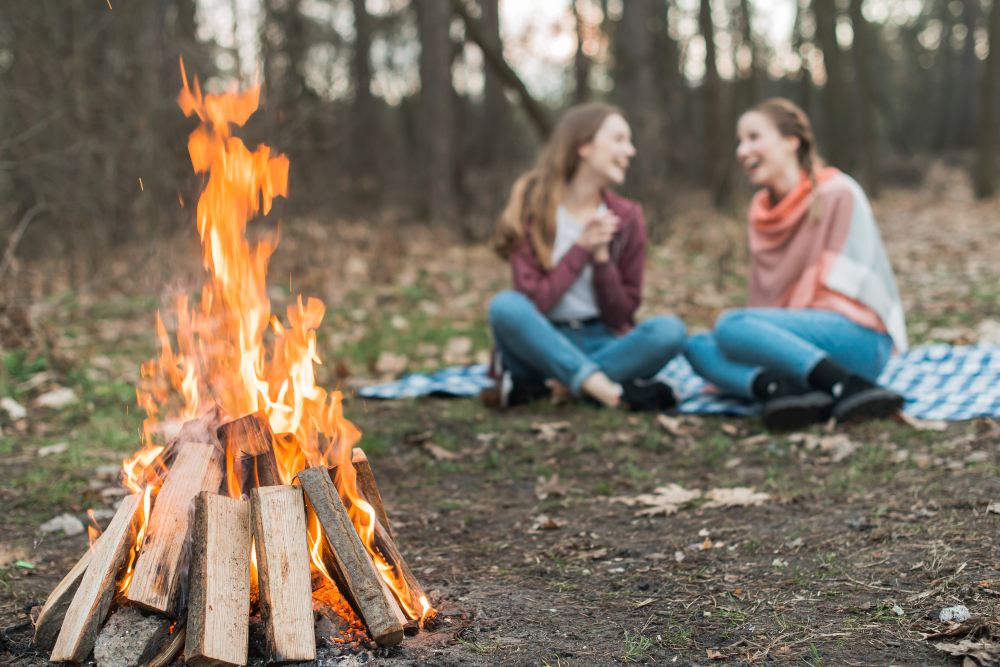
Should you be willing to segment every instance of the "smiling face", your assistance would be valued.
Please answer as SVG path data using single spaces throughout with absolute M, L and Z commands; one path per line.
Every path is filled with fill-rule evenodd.
M 631 141 L 631 132 L 629 124 L 621 115 L 615 113 L 606 117 L 592 140 L 579 148 L 579 155 L 581 159 L 579 168 L 585 168 L 600 179 L 606 180 L 608 185 L 621 185 L 625 180 L 626 172 L 630 162 L 636 151 Z
M 753 185 L 775 189 L 791 171 L 797 174 L 800 168 L 797 153 L 801 140 L 795 136 L 782 136 L 774 122 L 766 115 L 757 111 L 746 112 L 740 119 L 737 128 L 737 145 L 736 157 Z

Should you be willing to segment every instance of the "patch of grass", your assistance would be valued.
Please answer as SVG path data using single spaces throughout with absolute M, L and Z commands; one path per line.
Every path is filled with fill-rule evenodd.
M 635 662 L 653 646 L 653 640 L 640 633 L 635 633 L 631 635 L 628 630 L 625 630 L 624 638 L 625 644 L 625 652 L 620 658 L 627 662 Z
M 692 630 L 679 625 L 668 624 L 666 630 L 661 632 L 658 637 L 662 642 L 673 648 L 681 648 L 688 647 L 692 642 Z
M 490 654 L 502 648 L 500 642 L 496 640 L 478 641 L 467 641 L 456 635 L 455 639 L 473 653 L 480 655 Z

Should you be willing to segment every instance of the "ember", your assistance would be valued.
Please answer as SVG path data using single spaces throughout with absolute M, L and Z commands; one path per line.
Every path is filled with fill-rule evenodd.
M 252 152 L 230 132 L 245 123 L 258 106 L 260 87 L 225 95 L 203 95 L 196 77 L 191 87 L 181 66 L 185 84 L 177 100 L 186 115 L 197 115 L 203 123 L 188 137 L 194 171 L 209 175 L 196 209 L 208 277 L 196 308 L 182 298 L 176 303 L 176 342 L 158 315 L 159 357 L 143 365 L 137 398 L 146 411 L 141 450 L 123 463 L 122 484 L 131 491 L 104 535 L 91 529 L 91 549 L 53 593 L 42 615 L 46 622 L 38 643 L 54 647 L 52 660 L 84 661 L 114 600 L 175 619 L 167 651 L 180 651 L 185 633 L 190 664 L 245 665 L 249 616 L 259 607 L 269 662 L 284 663 L 314 659 L 313 596 L 345 617 L 346 638 L 363 626 L 375 642 L 388 646 L 402 641 L 404 626 L 423 620 L 433 609 L 398 551 L 366 456 L 356 448 L 362 433 L 344 417 L 341 392 L 327 392 L 315 384 L 316 332 L 326 310 L 321 300 L 298 298 L 284 324 L 271 314 L 265 283 L 268 259 L 278 243 L 277 233 L 252 248 L 245 236 L 247 221 L 287 191 L 288 160 L 262 145 Z M 158 437 L 160 422 L 185 422 L 179 434 L 167 444 Z

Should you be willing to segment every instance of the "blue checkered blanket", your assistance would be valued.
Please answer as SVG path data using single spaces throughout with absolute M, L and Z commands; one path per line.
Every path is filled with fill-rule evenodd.
M 915 348 L 904 354 L 892 357 L 879 379 L 879 383 L 906 397 L 905 413 L 919 419 L 957 421 L 981 416 L 1000 417 L 1000 345 L 951 346 L 940 344 Z M 482 389 L 494 386 L 494 382 L 486 375 L 487 365 L 450 367 L 429 375 L 414 374 L 393 382 L 364 387 L 357 392 L 364 398 L 394 399 L 429 395 L 476 396 Z M 704 392 L 705 384 L 682 356 L 671 361 L 656 377 L 671 385 L 682 399 L 678 412 L 686 414 L 711 414 L 754 415 L 759 412 L 759 404 Z

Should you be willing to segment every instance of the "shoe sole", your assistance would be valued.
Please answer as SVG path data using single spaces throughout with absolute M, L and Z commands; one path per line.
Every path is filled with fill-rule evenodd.
M 838 402 L 832 412 L 838 423 L 885 418 L 903 407 L 905 401 L 902 396 L 880 387 L 861 391 Z
M 829 418 L 833 402 L 833 398 L 823 392 L 811 392 L 803 395 L 790 396 L 772 399 L 765 404 L 765 409 L 762 415 L 762 420 L 768 429 L 774 431 L 790 431 L 802 429 L 813 424 L 825 422 Z

